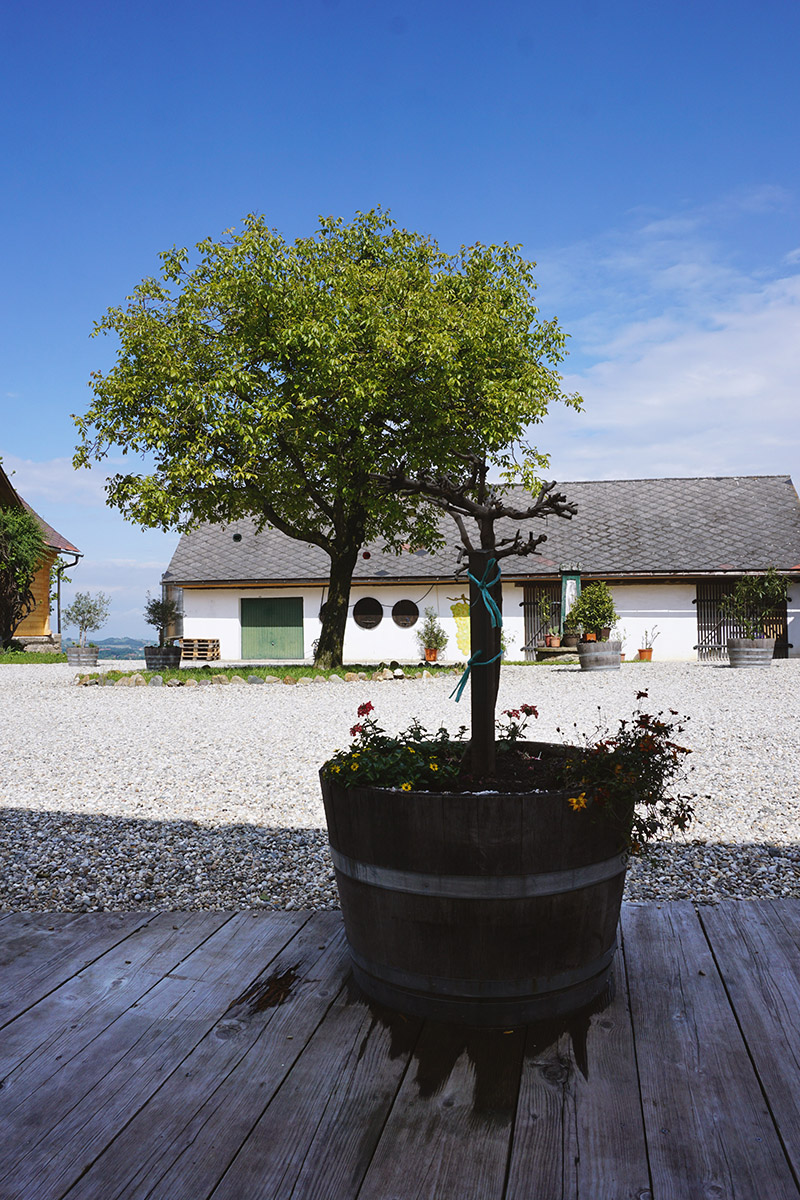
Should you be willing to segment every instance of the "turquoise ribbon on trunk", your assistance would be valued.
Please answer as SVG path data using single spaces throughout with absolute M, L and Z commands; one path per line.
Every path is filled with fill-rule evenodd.
M 502 614 L 498 605 L 490 593 L 489 589 L 497 584 L 501 577 L 501 571 L 496 559 L 492 557 L 487 562 L 483 576 L 479 581 L 468 571 L 467 576 L 476 585 L 490 615 L 492 627 L 496 628 L 502 626 Z M 490 665 L 501 657 L 502 651 L 490 659 L 484 662 L 479 661 L 480 651 L 475 651 L 470 657 L 461 678 L 450 696 L 459 702 L 465 689 L 473 666 L 486 666 Z M 494 566 L 498 570 L 493 579 L 489 580 L 488 577 Z
M 502 651 L 486 662 L 477 661 L 481 651 L 476 651 L 470 656 L 465 669 L 459 682 L 451 693 L 449 698 L 455 697 L 456 702 L 459 702 L 467 683 L 473 666 L 487 666 L 500 658 Z
M 478 580 L 468 571 L 467 576 L 476 586 L 490 614 L 492 627 L 502 627 L 502 615 L 499 607 L 488 590 L 497 584 L 501 577 L 501 571 L 496 559 L 492 557 L 487 562 L 482 579 Z M 497 573 L 493 579 L 486 580 L 493 566 L 497 568 Z

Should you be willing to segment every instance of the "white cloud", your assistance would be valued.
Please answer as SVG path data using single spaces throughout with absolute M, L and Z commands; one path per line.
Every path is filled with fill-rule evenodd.
M 106 500 L 104 487 L 109 471 L 96 468 L 75 470 L 69 458 L 59 458 L 43 461 L 34 461 L 7 454 L 3 456 L 3 468 L 9 476 L 13 473 L 12 483 L 21 496 L 35 508 L 42 500 L 56 505 L 71 504 L 94 507 L 105 507 Z M 114 466 L 113 460 L 106 460 L 109 466 Z
M 631 323 L 606 344 L 604 357 L 583 371 L 565 376 L 566 390 L 580 392 L 586 401 L 584 414 L 553 413 L 542 430 L 541 445 L 551 448 L 553 468 L 562 479 L 770 473 L 797 473 L 800 448 L 800 276 L 789 276 L 731 294 L 726 308 L 715 304 L 698 313 L 690 309 L 680 318 Z

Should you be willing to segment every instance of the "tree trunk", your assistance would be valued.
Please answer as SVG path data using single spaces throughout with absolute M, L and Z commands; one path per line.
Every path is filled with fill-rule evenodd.
M 470 617 L 471 653 L 477 657 L 470 674 L 471 696 L 471 762 L 473 771 L 480 780 L 494 777 L 496 765 L 495 732 L 495 708 L 500 676 L 500 646 L 501 628 L 493 626 L 490 612 L 477 585 L 470 580 Z M 493 556 L 490 551 L 473 551 L 469 556 L 469 572 L 477 580 L 483 579 L 489 561 Z M 502 585 L 499 581 L 488 590 L 502 612 Z M 498 572 L 494 566 L 492 576 Z
M 357 559 L 360 546 L 356 545 L 344 551 L 331 554 L 331 562 L 328 594 L 323 615 L 320 635 L 315 656 L 315 665 L 324 668 L 332 668 L 341 666 L 343 662 L 343 648 L 349 604 L 352 576 Z

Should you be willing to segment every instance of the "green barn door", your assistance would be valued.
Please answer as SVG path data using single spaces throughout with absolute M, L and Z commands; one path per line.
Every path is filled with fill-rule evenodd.
M 302 660 L 304 656 L 303 623 L 303 598 L 259 598 L 241 600 L 242 658 L 257 658 Z

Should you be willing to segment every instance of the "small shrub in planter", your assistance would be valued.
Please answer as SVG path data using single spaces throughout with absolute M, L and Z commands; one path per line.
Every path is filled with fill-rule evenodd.
M 743 576 L 738 581 L 732 594 L 724 599 L 720 607 L 722 615 L 732 620 L 739 627 L 740 635 L 727 640 L 729 659 L 732 667 L 769 666 L 774 653 L 775 637 L 767 637 L 767 631 L 774 617 L 775 610 L 786 601 L 788 594 L 788 581 L 771 566 L 764 575 Z
M 107 622 L 110 606 L 110 598 L 101 591 L 94 596 L 87 592 L 78 592 L 70 605 L 65 608 L 63 616 L 65 625 L 77 627 L 79 636 L 78 645 L 66 647 L 67 661 L 72 665 L 96 665 L 98 657 L 98 648 L 91 644 L 87 646 L 86 642 L 87 634 L 98 630 Z
M 436 661 L 439 652 L 444 650 L 449 640 L 447 635 L 438 620 L 435 610 L 430 607 L 425 609 L 423 623 L 416 635 L 420 651 L 428 661 Z
M 177 603 L 171 599 L 151 597 L 148 591 L 144 613 L 145 621 L 157 629 L 159 636 L 158 646 L 144 646 L 144 652 L 147 668 L 151 670 L 160 670 L 179 667 L 181 659 L 181 647 L 172 644 L 173 639 L 167 637 L 167 628 L 181 616 L 181 611 Z
M 571 628 L 581 626 L 586 633 L 593 633 L 599 641 L 603 632 L 610 629 L 618 619 L 612 596 L 608 587 L 602 580 L 587 584 L 569 612 L 566 623 Z

